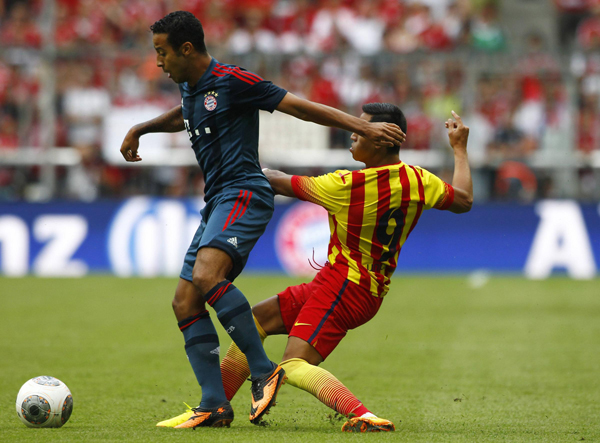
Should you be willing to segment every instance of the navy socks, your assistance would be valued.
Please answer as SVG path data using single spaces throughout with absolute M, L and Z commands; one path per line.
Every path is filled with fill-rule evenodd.
M 219 320 L 234 342 L 246 356 L 250 369 L 252 377 L 256 377 L 272 371 L 274 366 L 267 356 L 265 352 L 255 325 L 250 305 L 243 294 L 230 282 L 226 280 L 219 283 L 204 296 L 206 302 L 215 309 Z M 217 333 L 207 310 L 204 311 L 180 321 L 178 325 L 184 336 L 186 353 L 202 391 L 202 398 L 200 406 L 204 408 L 215 408 L 227 400 L 222 381 L 219 353 L 219 341 Z
M 202 399 L 200 405 L 201 407 L 210 408 L 216 407 L 227 400 L 222 383 L 219 355 L 219 340 L 215 329 L 209 316 L 209 312 L 207 310 L 178 322 L 178 326 L 183 333 L 185 341 L 185 347 L 188 358 L 198 381 L 202 389 Z
M 204 297 L 207 303 L 215 309 L 219 320 L 234 342 L 246 356 L 252 376 L 256 377 L 272 371 L 273 365 L 265 353 L 260 337 L 256 328 L 250 306 L 242 292 L 229 281 L 224 280 L 211 289 Z

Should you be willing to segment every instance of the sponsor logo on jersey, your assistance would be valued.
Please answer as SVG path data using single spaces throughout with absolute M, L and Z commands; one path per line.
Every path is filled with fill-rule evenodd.
M 205 108 L 209 111 L 212 111 L 216 109 L 217 105 L 217 101 L 216 97 L 218 97 L 218 92 L 217 94 L 214 90 L 209 92 L 205 94 L 204 104 Z
M 232 237 L 227 240 L 227 242 L 228 242 L 236 248 L 237 248 L 238 243 L 237 241 L 237 237 Z
M 346 181 L 345 176 L 351 174 L 351 172 L 349 172 L 344 174 L 340 173 L 339 174 L 339 175 L 345 185 L 346 183 Z

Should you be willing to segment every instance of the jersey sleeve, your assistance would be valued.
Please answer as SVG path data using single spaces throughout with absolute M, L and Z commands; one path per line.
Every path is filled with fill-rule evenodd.
M 323 207 L 330 213 L 334 214 L 340 211 L 347 200 L 347 195 L 351 189 L 351 178 L 352 174 L 348 171 L 338 171 L 331 173 L 315 177 L 300 176 L 292 175 L 292 185 L 293 191 L 298 199 L 314 203 Z
M 272 113 L 277 107 L 287 93 L 285 89 L 281 88 L 269 81 L 263 79 L 257 75 L 245 70 L 241 68 L 236 67 L 231 69 L 230 74 L 230 86 L 232 94 L 232 103 L 242 108 L 259 109 Z
M 425 197 L 425 209 L 436 208 L 434 209 L 444 210 L 448 209 L 454 200 L 454 188 L 449 184 L 445 182 L 432 173 L 422 168 L 418 168 L 420 173 L 422 173 L 422 177 Z

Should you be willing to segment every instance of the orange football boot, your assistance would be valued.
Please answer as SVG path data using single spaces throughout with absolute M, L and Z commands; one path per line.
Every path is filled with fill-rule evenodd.
M 211 427 L 229 427 L 234 418 L 234 412 L 229 402 L 226 402 L 215 408 L 204 408 L 198 407 L 192 409 L 193 413 L 189 419 L 174 427 L 179 429 L 184 428 Z
M 276 364 L 273 371 L 262 376 L 251 379 L 252 385 L 251 387 L 252 399 L 251 409 L 249 419 L 254 424 L 258 424 L 264 415 L 268 413 L 269 409 L 275 404 L 276 397 L 285 376 L 285 370 Z
M 384 419 L 375 417 L 369 418 L 355 417 L 348 420 L 342 427 L 342 431 L 347 432 L 354 432 L 358 433 L 388 431 L 395 431 L 395 426 L 391 421 Z

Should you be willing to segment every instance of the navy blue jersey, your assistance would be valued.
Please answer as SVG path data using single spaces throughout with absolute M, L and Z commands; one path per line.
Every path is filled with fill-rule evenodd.
M 258 155 L 259 121 L 259 110 L 266 110 L 272 113 L 284 97 L 287 91 L 261 78 L 257 75 L 236 66 L 220 64 L 214 57 L 208 68 L 195 86 L 190 86 L 186 83 L 179 84 L 182 100 L 182 111 L 185 125 L 199 164 L 205 176 L 205 200 L 208 201 L 222 189 L 233 186 L 254 186 L 269 187 L 268 182 L 261 170 Z

